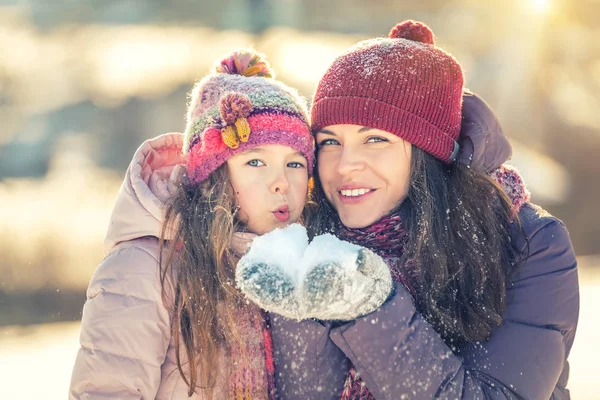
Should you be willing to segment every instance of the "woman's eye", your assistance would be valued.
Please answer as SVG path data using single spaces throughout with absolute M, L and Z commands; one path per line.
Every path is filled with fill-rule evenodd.
M 287 164 L 288 167 L 293 168 L 303 168 L 305 167 L 304 164 L 303 164 L 299 162 L 291 162 Z
M 248 161 L 246 164 L 250 166 L 256 167 L 261 166 L 265 165 L 264 164 L 263 162 L 257 159 L 255 159 Z
M 339 142 L 333 139 L 326 139 L 322 141 L 318 144 L 318 147 L 321 147 L 331 145 L 339 145 Z
M 375 137 L 369 137 L 366 142 L 369 143 L 375 143 L 384 142 L 388 142 L 389 140 L 383 137 L 373 136 Z

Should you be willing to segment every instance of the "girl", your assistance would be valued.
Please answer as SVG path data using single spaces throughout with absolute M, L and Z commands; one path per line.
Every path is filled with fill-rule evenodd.
M 216 64 L 216 70 L 197 83 L 191 93 L 185 135 L 167 134 L 145 142 L 137 151 L 127 173 L 112 214 L 106 240 L 108 253 L 91 279 L 83 312 L 80 349 L 74 367 L 70 389 L 70 399 L 187 399 L 196 393 L 196 398 L 272 399 L 274 391 L 273 365 L 269 329 L 259 308 L 245 302 L 232 283 L 236 257 L 230 246 L 235 231 L 244 231 L 262 234 L 300 220 L 307 195 L 308 180 L 313 164 L 314 141 L 309 129 L 305 103 L 295 91 L 272 78 L 273 72 L 262 56 L 252 51 L 238 51 Z
M 529 195 L 516 171 L 502 164 L 509 155 L 504 141 L 459 137 L 464 73 L 456 59 L 435 45 L 432 31 L 421 22 L 407 21 L 396 26 L 387 38 L 369 39 L 350 48 L 335 60 L 318 84 L 310 115 L 318 149 L 314 199 L 320 206 L 308 226 L 317 233 L 332 231 L 339 237 L 372 249 L 386 259 L 397 283 L 385 302 L 366 315 L 358 315 L 352 303 L 340 307 L 338 321 L 293 320 L 282 317 L 272 318 L 274 354 L 279 389 L 286 399 L 317 398 L 354 399 L 549 399 L 567 399 L 568 361 L 578 321 L 579 301 L 576 258 L 565 225 L 529 201 Z M 337 262 L 322 270 L 341 279 L 325 280 L 320 290 L 330 294 L 322 304 L 313 303 L 312 317 L 319 318 L 319 308 L 329 315 L 328 305 L 339 300 L 354 283 L 355 274 L 347 274 Z M 302 287 L 312 287 L 322 282 L 323 274 L 308 275 Z M 339 372 L 338 364 L 346 363 L 349 369 Z M 290 310 L 272 310 L 286 316 Z

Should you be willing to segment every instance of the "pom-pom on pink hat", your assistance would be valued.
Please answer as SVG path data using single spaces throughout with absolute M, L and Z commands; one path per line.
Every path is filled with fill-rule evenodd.
M 463 70 L 453 56 L 436 46 L 433 33 L 429 27 L 420 22 L 408 20 L 398 24 L 390 32 L 388 38 L 376 38 L 360 42 L 348 49 L 334 61 L 318 84 L 315 94 L 311 114 L 313 132 L 330 125 L 349 124 L 366 126 L 390 132 L 411 143 L 447 163 L 455 161 L 459 148 L 457 142 L 460 130 L 463 87 Z
M 187 162 L 188 177 L 193 184 L 202 181 L 235 154 L 262 145 L 276 144 L 288 146 L 303 154 L 307 161 L 309 174 L 311 174 L 314 160 L 314 141 L 310 129 L 306 102 L 297 91 L 274 79 L 274 73 L 264 56 L 250 49 L 234 51 L 215 64 L 214 70 L 195 85 L 190 94 L 185 133 L 184 151 Z

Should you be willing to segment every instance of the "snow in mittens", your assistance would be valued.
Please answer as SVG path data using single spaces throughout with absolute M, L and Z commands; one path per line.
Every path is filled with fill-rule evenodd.
M 324 234 L 315 237 L 308 248 L 305 250 L 303 262 L 307 265 L 301 271 L 304 277 L 311 266 L 333 262 L 340 264 L 346 270 L 352 270 L 356 269 L 356 256 L 361 247 L 339 239 L 333 235 L 329 234 Z
M 284 268 L 287 273 L 292 277 L 295 283 L 299 282 L 302 278 L 300 268 L 305 250 L 308 246 L 308 238 L 306 229 L 301 224 L 292 224 L 283 229 L 276 229 L 266 234 L 257 237 L 252 241 L 249 252 L 240 260 L 240 263 L 249 264 L 258 262 L 273 265 L 278 265 Z
M 388 267 L 381 257 L 368 250 L 341 240 L 330 234 L 318 236 L 309 244 L 305 228 L 298 224 L 293 224 L 284 229 L 278 229 L 254 239 L 247 254 L 239 260 L 236 271 L 236 282 L 238 287 L 248 298 L 264 309 L 290 318 L 299 319 L 313 318 L 325 320 L 350 320 L 373 311 L 385 301 L 392 289 L 392 278 Z

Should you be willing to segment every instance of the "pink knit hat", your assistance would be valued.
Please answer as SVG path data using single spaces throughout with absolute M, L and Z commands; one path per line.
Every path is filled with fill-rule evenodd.
M 295 90 L 274 79 L 274 73 L 263 55 L 251 50 L 239 50 L 230 54 L 216 64 L 214 71 L 197 83 L 191 91 L 185 133 L 184 151 L 187 161 L 188 176 L 191 182 L 201 182 L 231 157 L 238 153 L 261 145 L 276 144 L 289 146 L 306 156 L 309 174 L 311 174 L 314 160 L 314 140 L 310 131 L 306 102 Z
M 317 86 L 311 113 L 312 128 L 315 132 L 326 126 L 340 124 L 355 124 L 383 130 L 392 133 L 413 144 L 447 163 L 453 162 L 458 154 L 458 138 L 460 130 L 463 83 L 463 72 L 461 66 L 451 55 L 435 45 L 433 31 L 422 22 L 404 21 L 392 29 L 388 38 L 379 38 L 363 41 L 348 49 L 334 61 Z

